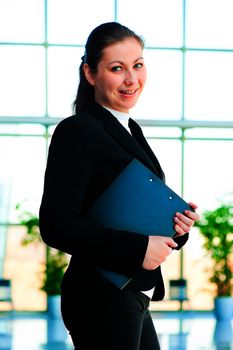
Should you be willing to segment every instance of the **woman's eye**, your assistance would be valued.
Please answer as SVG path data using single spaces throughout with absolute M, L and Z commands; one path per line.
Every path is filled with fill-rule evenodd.
M 134 67 L 137 68 L 141 68 L 143 65 L 143 63 L 137 63 L 137 65 L 136 63 Z
M 115 66 L 110 69 L 114 72 L 117 72 L 122 70 L 121 66 Z

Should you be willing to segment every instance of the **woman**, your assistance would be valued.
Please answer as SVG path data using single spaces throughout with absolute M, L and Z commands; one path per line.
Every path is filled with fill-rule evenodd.
M 71 254 L 71 260 L 62 282 L 61 291 L 61 303 L 63 320 L 72 337 L 75 349 L 148 350 L 160 349 L 158 340 L 148 308 L 150 300 L 161 300 L 164 296 L 164 288 L 160 266 L 174 249 L 179 249 L 188 239 L 188 232 L 199 215 L 194 212 L 177 213 L 174 222 L 177 238 L 153 236 L 145 236 L 127 231 L 119 231 L 94 225 L 85 219 L 85 213 L 98 197 L 122 171 L 133 158 L 137 158 L 163 180 L 164 175 L 157 159 L 146 141 L 138 124 L 129 117 L 129 111 L 136 103 L 143 89 L 146 79 L 146 70 L 143 58 L 143 40 L 129 29 L 116 22 L 102 24 L 94 29 L 88 37 L 80 69 L 80 81 L 74 106 L 75 115 L 64 120 L 56 127 L 51 141 L 45 178 L 44 192 L 40 210 L 40 228 L 42 237 L 46 244 Z M 132 281 L 122 290 L 118 289 L 99 272 L 99 267 L 132 277 Z M 192 208 L 196 210 L 196 205 L 191 203 Z M 128 119 L 130 130 L 127 125 Z

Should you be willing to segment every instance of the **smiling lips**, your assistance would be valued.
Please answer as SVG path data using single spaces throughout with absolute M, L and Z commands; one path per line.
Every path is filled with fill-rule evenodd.
M 120 90 L 120 93 L 128 96 L 132 96 L 133 95 L 137 92 L 138 88 L 137 89 L 131 90 Z

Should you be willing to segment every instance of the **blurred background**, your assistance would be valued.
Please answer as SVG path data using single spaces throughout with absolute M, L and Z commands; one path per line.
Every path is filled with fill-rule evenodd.
M 41 287 L 48 252 L 43 244 L 34 239 L 32 243 L 22 245 L 22 240 L 28 237 L 25 225 L 25 212 L 30 212 L 26 216 L 26 223 L 34 218 L 34 229 L 37 229 L 38 212 L 43 188 L 43 179 L 50 138 L 57 123 L 72 114 L 71 106 L 75 96 L 78 83 L 78 71 L 87 36 L 94 27 L 104 22 L 117 21 L 131 28 L 145 39 L 144 55 L 148 73 L 147 85 L 139 102 L 131 114 L 139 123 L 165 171 L 167 184 L 187 200 L 198 204 L 200 214 L 218 207 L 220 203 L 232 197 L 233 187 L 233 6 L 232 0 L 101 0 L 0 0 L 0 214 L 0 279 L 9 281 L 11 298 L 15 311 L 42 312 L 47 310 L 47 293 Z M 182 252 L 174 252 L 163 266 L 165 282 L 167 289 L 165 301 L 150 304 L 153 311 L 191 310 L 198 311 L 209 311 L 213 310 L 215 286 L 209 282 L 209 269 L 214 264 L 203 247 L 204 238 L 198 227 L 193 227 L 189 240 Z M 171 281 L 185 280 L 185 296 L 181 306 L 179 295 L 173 298 L 171 294 Z M 0 311 L 8 310 L 10 306 L 0 300 Z

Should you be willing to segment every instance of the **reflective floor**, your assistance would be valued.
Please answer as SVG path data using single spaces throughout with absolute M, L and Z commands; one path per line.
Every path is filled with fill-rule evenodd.
M 230 322 L 216 322 L 210 313 L 204 313 L 184 312 L 173 313 L 152 313 L 155 326 L 159 335 L 161 347 L 162 350 L 229 350 L 233 349 L 233 320 Z M 0 314 L 0 350 L 69 350 L 73 349 L 69 336 L 65 329 L 61 320 L 51 319 L 47 318 L 46 314 L 25 314 L 21 313 L 5 314 Z

